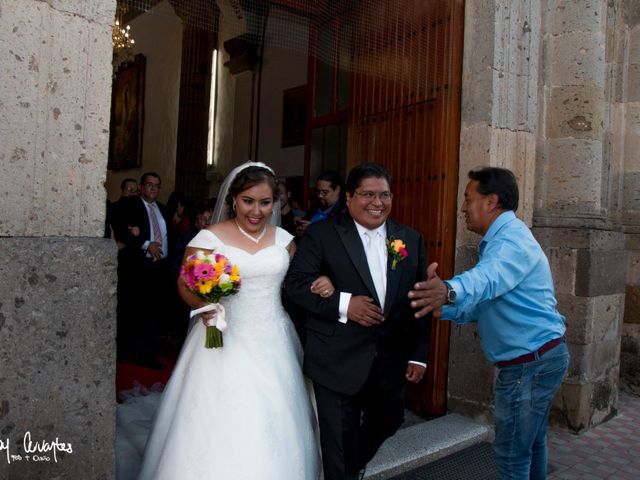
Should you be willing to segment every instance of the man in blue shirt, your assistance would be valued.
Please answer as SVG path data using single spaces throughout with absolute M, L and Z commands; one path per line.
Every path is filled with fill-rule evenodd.
M 465 216 L 468 229 L 483 236 L 478 248 L 479 261 L 476 266 L 444 282 L 436 274 L 437 263 L 429 265 L 427 281 L 418 283 L 409 295 L 413 307 L 418 309 L 415 316 L 419 318 L 434 310 L 442 309 L 442 319 L 463 323 L 476 322 L 483 351 L 488 359 L 498 367 L 494 402 L 495 438 L 493 447 L 501 479 L 545 479 L 547 466 L 547 428 L 549 412 L 554 398 L 567 371 L 569 355 L 565 339 L 565 318 L 557 311 L 551 272 L 547 258 L 527 226 L 514 215 L 518 205 L 518 189 L 515 177 L 510 170 L 488 167 L 470 172 L 461 210 Z

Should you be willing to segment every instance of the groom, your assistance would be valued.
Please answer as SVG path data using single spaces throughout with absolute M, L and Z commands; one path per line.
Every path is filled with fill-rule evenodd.
M 418 383 L 424 375 L 430 335 L 430 318 L 415 319 L 407 295 L 415 283 L 426 278 L 426 263 L 423 237 L 414 230 L 387 219 L 392 206 L 391 179 L 385 168 L 377 164 L 362 164 L 350 171 L 346 186 L 347 211 L 343 214 L 308 227 L 287 274 L 285 291 L 289 299 L 307 311 L 304 373 L 313 380 L 318 412 L 325 480 L 348 480 L 361 478 L 367 463 L 386 439 L 394 434 L 404 420 L 404 393 L 406 381 Z M 327 299 L 310 291 L 311 283 L 320 275 L 329 276 L 336 291 Z M 406 250 L 391 247 L 386 240 L 398 240 L 404 243 Z

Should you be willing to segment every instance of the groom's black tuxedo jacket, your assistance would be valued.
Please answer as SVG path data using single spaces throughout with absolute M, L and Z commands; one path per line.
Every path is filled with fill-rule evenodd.
M 400 239 L 405 243 L 408 256 L 391 269 L 392 257 L 388 254 L 387 273 L 387 284 L 384 313 L 385 321 L 378 326 L 364 327 L 350 319 L 346 324 L 338 322 L 340 292 L 369 296 L 379 303 L 360 236 L 350 215 L 346 213 L 308 227 L 290 266 L 285 282 L 285 293 L 292 301 L 306 310 L 307 316 L 305 324 L 304 371 L 311 379 L 337 392 L 353 395 L 363 387 L 376 355 L 380 356 L 390 384 L 404 383 L 404 373 L 408 360 L 426 362 L 431 330 L 431 316 L 416 320 L 407 295 L 417 281 L 426 279 L 426 258 L 423 238 L 417 231 L 390 220 L 386 222 L 387 238 Z M 310 292 L 310 285 L 319 275 L 328 275 L 335 287 L 335 294 L 326 299 Z

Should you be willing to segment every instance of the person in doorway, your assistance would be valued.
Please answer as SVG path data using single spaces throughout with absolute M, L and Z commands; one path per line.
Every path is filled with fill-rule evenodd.
M 426 278 L 425 246 L 422 236 L 414 230 L 388 219 L 392 205 L 391 179 L 386 169 L 379 164 L 362 164 L 350 171 L 346 187 L 347 212 L 309 226 L 300 242 L 285 281 L 285 294 L 308 313 L 305 324 L 304 373 L 313 380 L 319 420 L 324 474 L 326 480 L 350 480 L 363 477 L 366 465 L 386 439 L 394 434 L 404 420 L 404 394 L 406 382 L 419 383 L 425 372 L 430 330 L 429 316 L 415 320 L 407 295 L 414 284 Z M 336 289 L 323 297 L 313 286 L 314 279 L 326 275 Z
M 120 219 L 122 215 L 121 210 L 124 199 L 129 197 L 136 196 L 139 194 L 138 184 L 136 180 L 132 178 L 127 178 L 122 181 L 120 186 L 121 190 L 121 197 L 116 201 L 111 203 L 107 200 L 107 213 L 106 217 L 107 227 L 105 235 L 106 238 L 111 238 L 115 239 L 115 230 L 114 225 L 120 222 Z M 122 248 L 124 245 L 118 241 L 118 248 Z
M 127 198 L 122 203 L 122 218 L 116 229 L 116 238 L 125 244 L 120 256 L 123 264 L 118 273 L 128 277 L 132 289 L 126 322 L 126 332 L 132 332 L 131 342 L 126 333 L 123 339 L 127 350 L 134 349 L 140 365 L 157 370 L 163 370 L 167 367 L 156 358 L 156 341 L 158 325 L 163 324 L 163 318 L 169 310 L 168 305 L 172 290 L 170 277 L 168 252 L 169 248 L 168 233 L 170 222 L 165 206 L 157 201 L 161 186 L 160 176 L 152 172 L 144 173 L 140 182 L 140 195 Z
M 343 179 L 337 172 L 331 170 L 327 170 L 318 177 L 316 183 L 316 190 L 318 201 L 317 205 L 310 209 L 301 220 L 297 222 L 297 235 L 301 236 L 309 224 L 315 223 L 340 214 L 345 211 L 345 199 L 344 201 L 345 189 Z
M 295 236 L 296 232 L 296 220 L 294 211 L 289 204 L 290 192 L 286 184 L 286 180 L 282 180 L 278 182 L 279 195 L 281 212 L 280 211 L 281 221 L 281 227 L 291 234 Z
M 501 479 L 545 479 L 547 468 L 547 427 L 550 408 L 568 368 L 569 355 L 565 339 L 565 318 L 558 312 L 549 263 L 542 249 L 527 226 L 515 216 L 519 195 L 516 179 L 512 172 L 501 168 L 489 167 L 470 171 L 461 209 L 469 230 L 483 236 L 478 248 L 479 260 L 476 266 L 444 282 L 436 274 L 437 263 L 429 265 L 427 281 L 418 283 L 409 294 L 418 319 L 440 309 L 443 320 L 451 320 L 461 323 L 476 322 L 484 354 L 497 368 L 494 408 L 495 428 L 494 452 Z

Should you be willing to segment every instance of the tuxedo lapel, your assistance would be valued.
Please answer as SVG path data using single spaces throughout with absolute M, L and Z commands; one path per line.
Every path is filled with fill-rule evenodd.
M 354 223 L 350 215 L 344 214 L 338 220 L 335 225 L 338 234 L 356 270 L 374 299 L 379 300 L 375 288 L 368 265 L 366 256 L 362 242 Z
M 387 316 L 394 302 L 398 291 L 398 287 L 401 275 L 401 262 L 396 264 L 396 268 L 392 270 L 392 265 L 393 257 L 389 252 L 387 255 L 387 285 L 385 299 L 384 315 Z M 404 230 L 402 226 L 392 221 L 386 221 L 387 239 L 398 239 L 403 240 L 403 232 Z

